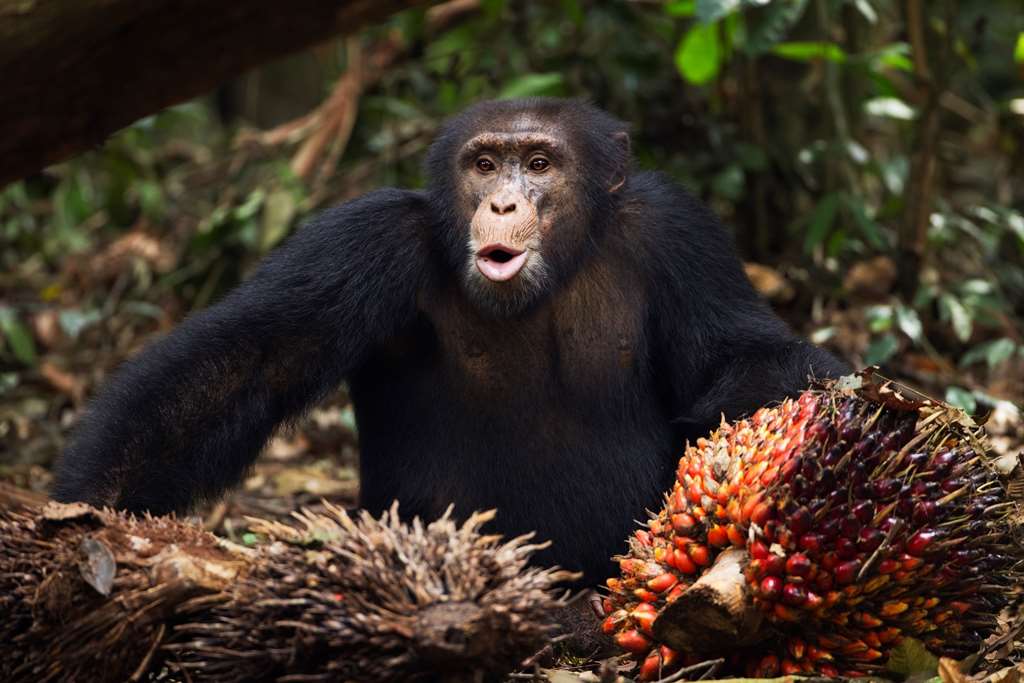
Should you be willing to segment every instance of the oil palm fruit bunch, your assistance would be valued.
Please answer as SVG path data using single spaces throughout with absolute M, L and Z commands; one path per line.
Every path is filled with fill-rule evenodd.
M 617 558 L 621 575 L 608 580 L 603 630 L 637 659 L 641 680 L 653 680 L 689 661 L 722 655 L 736 673 L 757 677 L 813 672 L 829 676 L 866 676 L 882 670 L 891 651 L 903 638 L 914 637 L 934 653 L 959 658 L 974 652 L 993 629 L 1010 587 L 1018 580 L 1022 553 L 1008 481 L 1015 466 L 998 465 L 986 451 L 981 430 L 963 413 L 936 401 L 908 397 L 909 392 L 868 372 L 816 386 L 797 397 L 720 428 L 685 450 L 663 508 L 629 539 L 629 552 Z
M 535 546 L 526 536 L 506 541 L 479 532 L 494 513 L 476 513 L 460 524 L 448 514 L 429 524 L 400 522 L 396 506 L 379 518 L 363 513 L 355 517 L 326 503 L 323 512 L 302 511 L 292 523 L 253 521 L 253 530 L 269 541 L 252 548 L 237 546 L 174 517 L 137 517 L 77 504 L 50 504 L 41 510 L 0 510 L 0 680 L 11 682 L 165 680 L 218 681 L 464 681 L 507 673 L 550 640 L 554 617 L 566 602 L 556 583 L 579 575 L 527 565 Z

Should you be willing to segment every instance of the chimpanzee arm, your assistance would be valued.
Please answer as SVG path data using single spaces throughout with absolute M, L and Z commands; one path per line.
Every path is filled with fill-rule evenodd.
M 799 393 L 808 387 L 810 378 L 837 377 L 850 371 L 846 365 L 824 350 L 796 336 L 757 294 L 747 277 L 729 236 L 716 217 L 694 198 L 660 178 L 646 176 L 638 183 L 650 213 L 649 222 L 660 227 L 648 243 L 647 255 L 655 278 L 651 284 L 655 353 L 668 402 L 667 410 L 688 432 L 700 434 L 717 425 L 722 414 L 731 419 L 751 413 L 759 407 Z
M 426 252 L 421 232 L 432 224 L 425 197 L 412 191 L 382 190 L 322 213 L 268 257 L 251 278 L 210 308 L 189 317 L 170 334 L 146 348 L 108 381 L 85 414 L 57 468 L 53 496 L 60 501 L 81 501 L 155 513 L 185 510 L 198 498 L 211 498 L 238 481 L 280 423 L 295 417 L 335 388 L 364 362 L 374 344 L 387 340 L 413 319 L 417 292 L 425 274 Z

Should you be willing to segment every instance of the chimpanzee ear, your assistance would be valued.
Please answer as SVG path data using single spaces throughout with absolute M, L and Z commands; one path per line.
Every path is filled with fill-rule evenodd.
M 625 183 L 627 177 L 631 155 L 631 146 L 629 134 L 625 131 L 621 131 L 614 133 L 611 137 L 611 142 L 616 148 L 616 154 L 613 155 L 618 161 L 618 166 L 610 181 L 609 192 L 614 193 L 618 191 Z

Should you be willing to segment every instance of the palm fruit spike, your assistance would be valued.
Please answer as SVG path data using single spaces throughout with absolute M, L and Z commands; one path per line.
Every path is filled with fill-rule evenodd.
M 897 386 L 868 372 L 822 384 L 774 408 L 761 408 L 748 419 L 727 424 L 688 447 L 679 462 L 676 482 L 663 507 L 629 542 L 629 551 L 619 558 L 620 576 L 608 580 L 603 629 L 637 660 L 642 681 L 668 674 L 684 657 L 725 655 L 735 673 L 761 677 L 813 672 L 830 676 L 868 676 L 882 669 L 892 648 L 904 637 L 915 637 L 935 653 L 959 658 L 973 652 L 994 627 L 1008 587 L 1020 579 L 1018 564 L 1024 554 L 1009 516 L 1018 508 L 985 449 L 981 430 L 961 412 L 933 400 L 907 398 Z
M 54 681 L 201 680 L 224 682 L 297 680 L 318 681 L 478 680 L 506 673 L 551 640 L 565 597 L 555 584 L 579 575 L 527 565 L 537 546 L 526 536 L 506 541 L 479 532 L 494 513 L 475 513 L 460 525 L 448 514 L 429 524 L 400 522 L 395 507 L 378 519 L 364 512 L 355 517 L 326 503 L 323 513 L 302 512 L 289 524 L 254 520 L 254 530 L 274 541 L 251 549 L 231 544 L 173 517 L 136 517 L 79 504 L 49 504 L 41 511 L 0 509 L 0 670 L 0 680 L 12 683 Z

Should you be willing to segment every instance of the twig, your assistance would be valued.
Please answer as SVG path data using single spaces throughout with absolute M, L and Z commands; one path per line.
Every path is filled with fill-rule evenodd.
M 134 673 L 130 676 L 129 681 L 134 682 L 140 681 L 148 672 L 150 662 L 158 646 L 162 642 L 166 629 L 166 624 L 161 623 L 153 640 L 146 654 L 141 661 Z
M 703 669 L 707 669 L 698 680 L 703 679 L 705 675 L 717 670 L 724 662 L 724 658 L 717 658 L 719 659 L 706 660 L 702 662 L 685 667 L 664 678 L 660 679 L 655 683 L 671 683 L 682 680 L 688 675 L 692 673 Z
M 358 111 L 359 99 L 364 87 L 363 60 L 363 52 L 357 37 L 347 41 L 348 64 L 345 72 L 337 82 L 330 96 L 318 109 L 319 124 L 305 140 L 292 160 L 291 167 L 294 173 L 301 178 L 308 178 L 320 161 L 326 147 L 330 144 L 332 149 L 326 161 L 337 160 L 343 152 L 353 129 Z
M 276 146 L 286 144 L 301 144 L 290 164 L 295 175 L 305 179 L 313 178 L 314 189 L 323 186 L 332 174 L 345 151 L 357 118 L 361 94 L 379 80 L 385 72 L 407 53 L 409 48 L 399 32 L 395 31 L 366 48 L 362 47 L 357 37 L 350 39 L 346 44 L 348 57 L 346 71 L 338 80 L 327 99 L 313 111 L 268 131 L 241 134 L 239 144 L 254 143 L 258 146 Z M 480 0 L 450 0 L 428 9 L 426 16 L 428 32 L 441 32 L 476 11 L 480 5 Z

